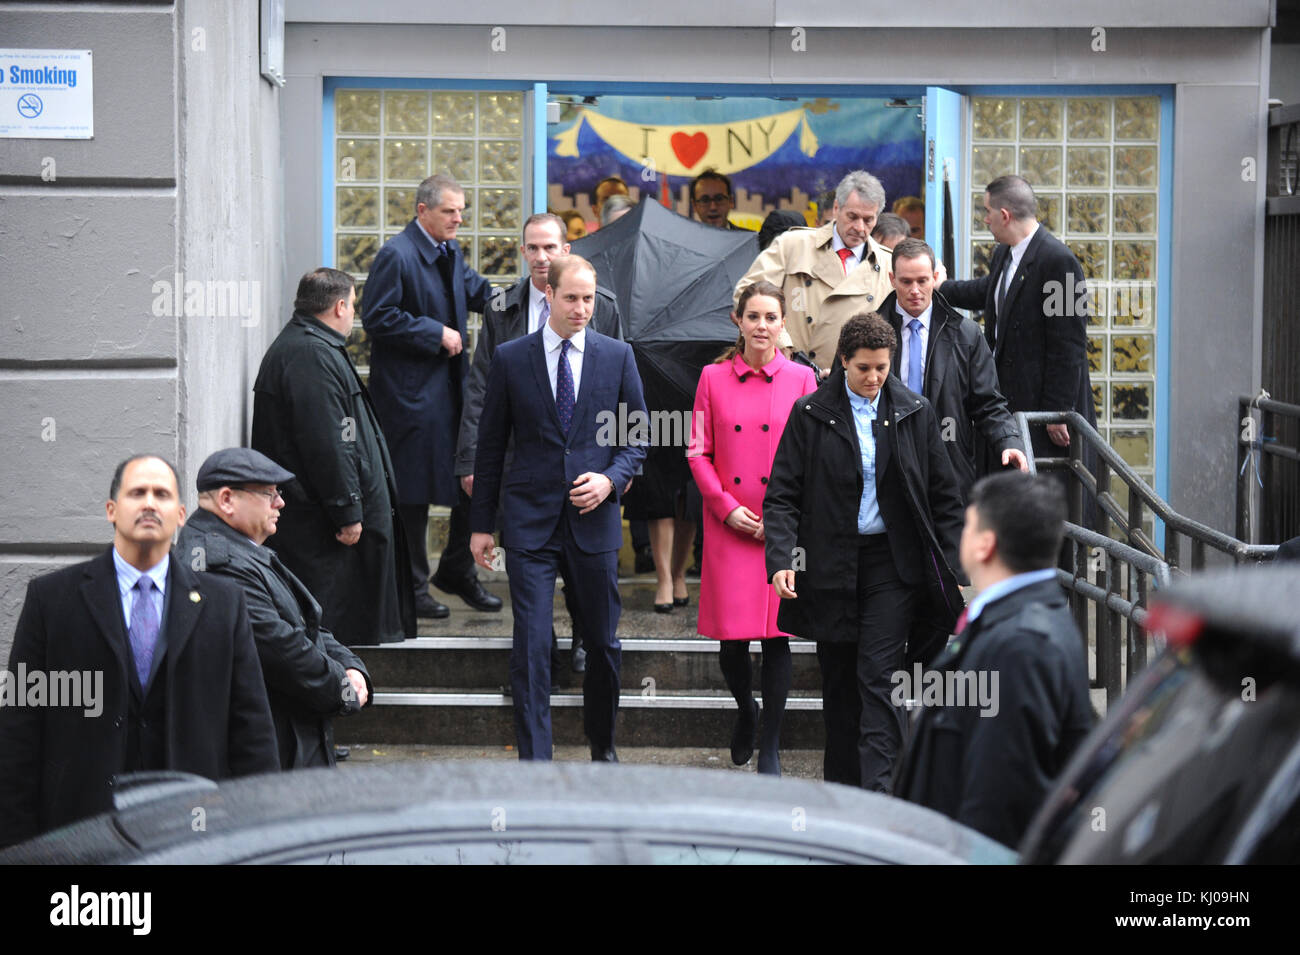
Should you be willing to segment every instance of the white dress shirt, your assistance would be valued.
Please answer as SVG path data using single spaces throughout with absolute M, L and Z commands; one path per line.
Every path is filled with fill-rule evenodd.
M 906 384 L 909 364 L 911 331 L 908 327 L 913 318 L 896 300 L 896 312 L 902 317 L 901 336 L 901 346 L 898 357 L 897 376 Z M 926 357 L 928 353 L 928 343 L 929 327 L 932 316 L 932 304 L 920 315 L 915 317 L 921 324 L 920 332 L 921 348 L 921 364 L 922 382 L 924 379 Z
M 847 248 L 852 252 L 852 259 L 846 262 L 846 274 L 861 263 L 866 246 L 865 242 L 854 247 L 847 246 L 839 236 L 837 224 L 833 224 L 832 239 L 832 250 L 838 255 L 839 250 Z
M 544 349 L 549 380 L 553 400 L 557 392 L 557 378 L 562 339 L 547 323 L 542 330 Z M 568 352 L 567 356 L 572 374 L 575 400 L 580 394 L 583 354 L 585 346 L 585 327 L 569 339 L 573 346 Z
M 543 307 L 547 301 L 544 291 L 539 291 L 530 279 L 528 286 L 529 291 L 528 334 L 535 333 L 543 323 Z

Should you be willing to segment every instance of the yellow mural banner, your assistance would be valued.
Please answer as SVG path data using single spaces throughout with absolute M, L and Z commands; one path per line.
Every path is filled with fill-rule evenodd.
M 809 127 L 804 109 L 800 108 L 759 118 L 715 124 L 689 125 L 646 125 L 611 118 L 585 109 L 570 129 L 555 137 L 557 156 L 579 157 L 578 136 L 584 122 L 606 142 L 633 162 L 648 164 L 646 159 L 652 160 L 656 171 L 671 175 L 689 177 L 711 167 L 724 174 L 731 174 L 760 163 L 783 145 L 798 127 L 800 149 L 807 156 L 816 155 L 819 142 Z

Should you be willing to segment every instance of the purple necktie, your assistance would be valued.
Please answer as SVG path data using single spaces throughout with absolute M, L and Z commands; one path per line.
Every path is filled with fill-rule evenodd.
M 146 575 L 142 575 L 136 582 L 134 589 L 138 592 L 133 605 L 129 630 L 129 638 L 141 687 L 146 686 L 152 663 L 159 626 L 159 621 L 152 597 L 153 581 Z
M 556 395 L 555 399 L 557 412 L 563 432 L 567 434 L 571 423 L 575 404 L 575 393 L 572 372 L 567 355 L 572 345 L 571 340 L 563 339 L 558 362 L 557 372 Z

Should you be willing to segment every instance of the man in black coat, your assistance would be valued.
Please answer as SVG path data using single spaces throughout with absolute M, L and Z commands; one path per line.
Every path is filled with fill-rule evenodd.
M 961 514 L 960 495 L 932 408 L 926 399 L 908 390 L 889 370 L 895 348 L 893 329 L 873 313 L 851 317 L 840 330 L 839 360 L 819 390 L 795 401 L 777 450 L 763 505 L 767 571 L 781 599 L 777 624 L 784 632 L 818 641 L 826 733 L 824 779 L 888 793 L 895 759 L 902 741 L 902 712 L 891 699 L 891 674 L 900 668 L 911 643 L 946 637 L 963 603 L 955 573 Z
M 985 196 L 985 220 L 998 243 L 987 275 L 971 280 L 946 280 L 938 287 L 954 307 L 983 310 L 985 333 L 992 349 L 999 383 L 1010 411 L 1077 411 L 1094 426 L 1096 419 L 1086 355 L 1086 327 L 1091 308 L 1082 269 L 1072 252 L 1037 221 L 1037 200 L 1030 185 L 1019 176 L 1005 175 L 989 183 Z M 1071 442 L 1066 423 L 1047 426 L 1047 437 L 1034 433 L 1032 445 L 1037 456 L 1056 455 Z
M 1092 726 L 1086 654 L 1054 569 L 1063 537 L 1065 502 L 1059 486 L 1047 477 L 1010 473 L 985 477 L 973 488 L 961 541 L 961 561 L 977 591 L 958 632 L 930 674 L 903 674 L 895 691 L 925 703 L 899 776 L 897 794 L 943 813 L 1010 847 L 1017 845 L 1054 780 Z M 939 706 L 929 703 L 932 688 L 940 698 Z
M 494 295 L 492 304 L 483 315 L 483 322 L 465 386 L 465 403 L 461 418 L 455 472 L 466 495 L 473 496 L 474 467 L 478 444 L 478 431 L 490 366 L 498 345 L 537 332 L 549 317 L 549 306 L 545 293 L 551 259 L 570 254 L 564 221 L 552 213 L 537 213 L 526 219 L 523 229 L 521 251 L 529 273 L 508 290 Z M 597 286 L 593 313 L 589 326 L 596 332 L 622 341 L 620 318 L 616 297 L 605 288 Z M 575 672 L 585 672 L 585 652 L 582 648 L 580 624 L 574 618 L 571 659 Z M 569 599 L 570 585 L 565 583 L 566 606 L 573 617 L 573 608 Z M 508 455 L 505 467 L 509 469 L 512 458 Z
M 973 431 L 977 428 L 1001 465 L 1028 469 L 1020 433 L 999 390 L 991 353 L 977 323 L 953 310 L 942 297 L 933 294 L 937 275 L 933 251 L 922 239 L 904 238 L 895 246 L 889 278 L 894 290 L 881 306 L 880 314 L 891 324 L 896 334 L 898 359 L 893 370 L 912 391 L 925 395 L 933 407 L 964 499 L 977 476 Z
M 293 480 L 295 476 L 252 448 L 230 448 L 213 453 L 201 466 L 196 480 L 200 506 L 183 528 L 176 546 L 195 568 L 230 579 L 244 591 L 278 741 L 281 769 L 336 765 L 331 717 L 351 715 L 369 703 L 372 689 L 364 663 L 320 625 L 320 605 L 270 548 L 262 546 L 275 531 L 283 501 L 277 486 Z
M 130 772 L 174 769 L 216 779 L 278 770 L 274 731 L 242 591 L 226 581 L 193 573 L 183 555 L 170 553 L 173 534 L 185 516 L 174 468 L 158 456 L 135 456 L 117 466 L 105 512 L 115 528 L 113 544 L 102 556 L 32 580 L 15 631 L 0 708 L 0 848 L 112 808 L 113 777 Z
M 474 610 L 500 612 L 502 601 L 481 586 L 469 552 L 468 497 L 458 484 L 453 467 L 462 408 L 468 311 L 487 312 L 492 289 L 488 282 L 468 265 L 456 237 L 466 203 L 462 187 L 448 175 L 435 175 L 423 181 L 416 191 L 415 218 L 377 252 L 367 279 L 363 304 L 363 325 L 371 343 L 370 380 L 375 406 L 394 458 L 399 510 L 408 542 L 417 613 L 422 617 L 445 618 L 450 611 L 428 593 L 430 579 L 426 536 L 429 504 L 451 507 L 447 541 L 432 582 L 438 589 L 458 595 Z
M 251 446 L 299 476 L 283 490 L 285 503 L 272 546 L 292 573 L 322 602 L 322 624 L 348 646 L 399 642 L 416 632 L 405 540 L 396 513 L 396 487 L 388 449 L 366 390 L 345 350 L 352 326 L 356 296 L 352 277 L 335 269 L 321 268 L 305 274 L 299 283 L 293 316 L 268 349 L 255 382 Z

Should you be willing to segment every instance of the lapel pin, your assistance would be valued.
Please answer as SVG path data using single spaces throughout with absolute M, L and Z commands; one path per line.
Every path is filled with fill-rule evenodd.
M 194 603 L 199 603 L 202 598 L 200 594 L 197 590 L 192 590 L 189 595 L 189 599 Z

